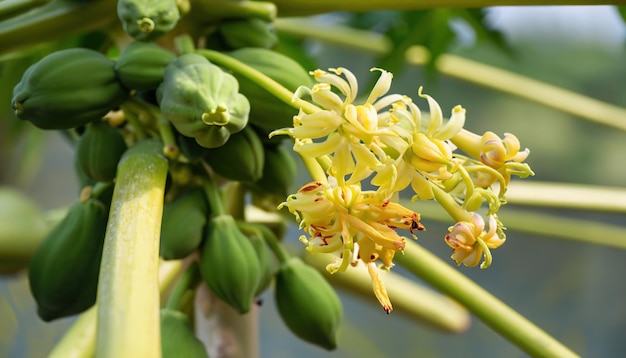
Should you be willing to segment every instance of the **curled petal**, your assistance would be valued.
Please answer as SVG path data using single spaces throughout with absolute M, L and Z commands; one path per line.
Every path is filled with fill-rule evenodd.
M 380 76 L 365 103 L 368 104 L 372 104 L 377 101 L 377 99 L 386 94 L 390 90 L 393 74 L 382 69 L 378 68 L 373 68 L 369 71 L 379 71 L 381 72 Z

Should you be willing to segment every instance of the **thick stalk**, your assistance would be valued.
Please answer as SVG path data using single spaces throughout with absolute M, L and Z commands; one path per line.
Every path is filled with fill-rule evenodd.
M 205 344 L 210 358 L 255 358 L 259 356 L 258 328 L 258 307 L 254 304 L 248 313 L 242 315 L 211 293 L 206 284 L 202 284 L 197 290 L 195 303 L 196 313 L 196 328 L 198 338 Z
M 116 1 L 64 1 L 56 0 L 27 12 L 3 21 L 0 27 L 0 55 L 21 48 L 26 48 L 43 42 L 56 40 L 73 35 L 81 34 L 92 30 L 104 28 L 119 23 L 116 13 Z
M 96 333 L 97 305 L 82 313 L 50 353 L 48 358 L 89 358 L 94 357 L 96 337 Z M 159 287 L 161 294 L 169 289 L 175 279 L 179 274 L 183 267 L 183 262 L 179 260 L 175 261 L 162 261 L 159 267 Z
M 145 140 L 137 144 L 126 152 L 119 163 L 105 240 L 99 280 L 98 301 L 98 315 L 96 357 L 160 357 L 161 352 L 160 345 L 159 292 L 157 274 L 159 258 L 159 241 L 164 195 L 164 188 L 167 174 L 168 164 L 162 153 L 163 143 L 158 140 Z
M 336 11 L 348 11 L 363 12 L 379 10 L 411 10 L 441 8 L 473 8 L 493 6 L 516 5 L 524 6 L 533 5 L 581 5 L 624 4 L 624 0 L 606 0 L 602 1 L 580 0 L 465 0 L 426 0 L 422 1 L 410 0 L 370 0 L 366 1 L 358 0 L 345 0 L 341 1 L 331 0 L 273 0 L 278 9 L 278 15 L 282 17 L 287 16 L 300 16 L 317 14 Z
M 578 357 L 578 355 L 570 350 L 538 327 L 454 268 L 443 261 L 430 252 L 414 242 L 407 242 L 403 255 L 396 255 L 397 262 L 414 274 L 451 297 L 466 307 L 486 324 L 530 355 L 534 357 L 553 357 L 557 358 Z

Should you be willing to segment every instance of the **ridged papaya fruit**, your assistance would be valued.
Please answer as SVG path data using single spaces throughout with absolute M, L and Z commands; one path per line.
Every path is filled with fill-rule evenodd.
M 153 90 L 157 88 L 163 80 L 164 71 L 168 64 L 177 57 L 173 53 L 152 42 L 134 41 L 123 48 L 116 62 L 115 67 L 119 80 L 126 88 L 140 91 Z
M 265 74 L 291 91 L 295 91 L 300 86 L 312 87 L 312 79 L 304 68 L 294 60 L 277 52 L 262 48 L 243 48 L 228 53 L 228 55 L 243 62 L 249 66 Z M 239 91 L 246 96 L 250 102 L 251 107 L 250 116 L 250 123 L 269 130 L 293 126 L 293 116 L 299 112 L 289 105 L 279 100 L 261 87 L 244 76 L 238 74 L 234 74 L 239 82 Z
M 278 42 L 278 38 L 270 23 L 258 18 L 243 19 L 223 20 L 218 26 L 218 31 L 225 44 L 231 49 L 238 49 L 248 47 L 270 48 L 275 47 Z
M 191 324 L 187 316 L 181 312 L 163 307 L 160 312 L 161 336 L 161 346 L 162 358 L 176 358 L 180 357 L 191 358 L 209 358 L 205 346 L 195 335 Z
M 203 279 L 214 294 L 232 307 L 238 312 L 242 314 L 247 312 L 251 309 L 261 276 L 259 260 L 251 241 L 238 229 L 235 219 L 229 215 L 218 215 L 209 220 L 204 242 L 201 249 L 200 260 L 200 271 Z
M 95 303 L 98 283 L 100 263 L 104 240 L 108 215 L 105 205 L 96 199 L 89 199 L 84 203 L 78 202 L 71 206 L 65 218 L 54 227 L 38 248 L 29 266 L 29 280 L 30 288 L 37 305 L 37 313 L 45 322 L 79 313 L 89 308 Z
M 161 257 L 167 260 L 180 259 L 185 257 L 199 247 L 203 238 L 209 215 L 208 204 L 202 189 L 196 188 L 192 188 L 181 194 L 172 201 L 164 205 L 161 229 L 160 252 Z
M 276 304 L 281 318 L 291 331 L 301 339 L 329 350 L 335 349 L 337 345 L 336 338 L 337 329 L 343 313 L 341 302 L 333 289 L 318 271 L 304 263 L 301 259 L 294 257 L 281 266 L 276 276 L 275 291 Z
M 297 175 L 297 167 L 291 150 L 284 146 L 280 145 L 264 145 L 264 154 L 265 160 L 262 175 L 253 185 L 256 189 L 266 193 L 275 194 L 285 198 L 292 191 L 292 187 Z
M 85 133 L 81 136 L 78 142 L 76 159 L 80 172 L 84 173 L 87 177 L 99 182 L 110 182 L 116 177 L 117 165 L 127 147 L 126 143 L 118 130 L 110 126 L 107 122 L 101 121 L 95 121 L 87 126 Z
M 162 113 L 182 135 L 195 138 L 198 144 L 206 148 L 214 148 L 223 145 L 231 135 L 240 131 L 247 125 L 250 105 L 246 97 L 239 93 L 237 80 L 232 76 L 200 55 L 192 53 L 182 55 L 168 64 L 165 71 L 163 83 L 158 88 L 157 97 Z
M 181 15 L 176 0 L 118 0 L 117 7 L 118 16 L 126 33 L 137 40 L 152 40 L 172 30 L 176 25 Z
M 115 63 L 99 52 L 83 48 L 74 48 L 55 52 L 45 57 L 30 67 L 24 74 L 20 82 L 14 88 L 12 102 L 12 107 L 16 116 L 20 119 L 31 121 L 36 126 L 43 129 L 68 129 L 78 127 L 103 117 L 108 111 L 122 103 L 129 95 L 128 90 L 124 88 L 117 79 L 114 68 Z
M 229 180 L 247 182 L 253 182 L 259 179 L 262 175 L 264 164 L 264 157 L 263 146 L 258 136 L 252 128 L 246 127 L 241 131 L 230 136 L 229 140 L 222 146 L 215 148 L 207 149 L 204 157 L 207 162 L 216 173 Z

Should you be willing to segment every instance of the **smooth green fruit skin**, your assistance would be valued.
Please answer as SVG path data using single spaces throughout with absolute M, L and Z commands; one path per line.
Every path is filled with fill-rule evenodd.
M 81 48 L 75 48 L 55 52 L 45 57 L 27 70 L 19 83 L 14 87 L 12 104 L 15 114 L 19 119 L 31 121 L 35 126 L 44 129 L 69 129 L 81 126 L 101 118 L 110 110 L 122 103 L 129 95 L 128 90 L 123 87 L 116 78 L 113 61 L 97 51 Z
M 264 155 L 265 159 L 262 174 L 260 178 L 254 185 L 256 189 L 260 191 L 285 197 L 291 192 L 292 187 L 297 175 L 297 167 L 291 150 L 281 145 L 264 145 Z
M 239 132 L 247 125 L 250 105 L 246 97 L 238 92 L 239 88 L 237 81 L 234 77 L 211 63 L 204 57 L 193 53 L 189 53 L 181 56 L 169 64 L 165 71 L 163 83 L 158 88 L 157 97 L 162 113 L 175 127 L 183 135 L 195 138 L 198 144 L 206 148 L 213 148 L 221 146 L 229 139 L 230 135 Z M 208 114 L 221 108 L 226 110 L 223 117 L 213 118 Z
M 264 162 L 264 156 L 263 145 L 260 139 L 254 130 L 250 127 L 246 127 L 241 131 L 232 135 L 224 145 L 216 148 L 208 149 L 204 155 L 205 160 L 213 169 L 216 173 L 229 180 L 245 182 L 253 182 L 261 178 L 263 172 Z
M 337 345 L 336 338 L 336 332 L 342 316 L 342 308 L 340 300 L 334 290 L 318 271 L 307 265 L 298 258 L 292 258 L 280 268 L 276 276 L 275 287 L 275 300 L 280 316 L 291 331 L 301 339 L 329 350 L 335 349 Z
M 160 254 L 165 260 L 170 260 L 181 259 L 186 257 L 199 247 L 203 238 L 209 214 L 208 204 L 205 197 L 203 190 L 197 188 L 193 188 L 181 194 L 172 201 L 164 205 L 161 229 Z
M 260 265 L 254 247 L 248 238 L 239 230 L 233 217 L 229 215 L 219 215 L 210 219 L 206 232 L 206 237 L 201 250 L 200 261 L 200 267 L 201 275 L 211 291 L 218 297 L 242 314 L 248 312 L 252 306 L 260 278 Z
M 175 0 L 118 0 L 117 7 L 118 16 L 126 33 L 137 40 L 152 40 L 172 30 L 176 25 L 181 15 Z M 150 31 L 142 31 L 141 24 L 144 19 L 148 19 L 153 22 L 154 28 Z
M 248 19 L 224 21 L 219 24 L 218 30 L 225 44 L 232 49 L 238 49 L 247 47 L 270 48 L 275 47 L 278 42 L 278 37 L 267 22 L 257 18 L 248 18 Z
M 260 279 L 254 296 L 257 297 L 263 293 L 270 285 L 276 273 L 276 267 L 275 262 L 268 246 L 267 247 L 266 240 L 262 237 L 269 236 L 274 236 L 270 239 L 276 241 L 278 240 L 270 229 L 263 225 L 258 225 L 260 236 L 255 234 L 250 236 L 250 240 L 257 254 L 260 266 Z
M 123 154 L 126 150 L 127 146 L 122 136 L 118 130 L 110 126 L 107 122 L 101 121 L 96 121 L 88 125 L 85 132 L 81 137 L 77 145 L 77 164 L 82 172 L 88 177 L 98 182 L 111 182 L 116 177 L 117 165 Z
M 163 80 L 164 72 L 168 64 L 176 58 L 173 53 L 152 42 L 134 41 L 127 45 L 121 52 L 116 62 L 115 67 L 116 72 L 121 83 L 127 88 L 142 91 L 156 89 Z
M 298 63 L 292 59 L 277 52 L 262 48 L 243 48 L 228 53 L 228 55 L 241 61 L 276 81 L 291 91 L 295 91 L 300 86 L 312 87 L 312 80 L 307 71 Z M 251 103 L 250 123 L 268 130 L 273 130 L 293 126 L 293 116 L 297 115 L 298 111 L 289 105 L 279 100 L 261 87 L 244 76 L 234 73 L 239 83 L 240 92 L 246 96 Z
M 37 313 L 42 320 L 48 321 L 80 313 L 92 306 L 96 300 L 99 270 L 108 214 L 104 204 L 94 199 L 89 199 L 84 203 L 79 202 L 71 206 L 67 215 L 46 237 L 37 250 L 29 266 L 29 282 L 32 294 L 37 304 Z
M 205 346 L 195 335 L 190 322 L 186 315 L 178 311 L 165 308 L 160 310 L 161 338 L 161 346 L 162 358 L 177 358 L 181 357 L 190 358 L 209 358 Z

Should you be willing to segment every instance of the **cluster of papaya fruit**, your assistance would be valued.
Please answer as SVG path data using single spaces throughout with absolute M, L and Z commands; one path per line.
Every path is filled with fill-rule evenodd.
M 336 347 L 335 333 L 341 313 L 341 305 L 336 295 L 319 273 L 276 246 L 277 235 L 265 226 L 247 223 L 223 211 L 220 195 L 210 194 L 222 183 L 238 182 L 256 198 L 272 197 L 281 200 L 289 193 L 296 174 L 296 165 L 289 149 L 267 136 L 270 131 L 292 125 L 294 110 L 247 77 L 212 63 L 198 51 L 181 50 L 158 41 L 164 35 L 174 30 L 182 17 L 192 13 L 188 2 L 172 0 L 147 1 L 137 0 L 118 0 L 118 16 L 128 37 L 115 48 L 102 52 L 87 48 L 62 49 L 46 56 L 28 68 L 13 92 L 12 107 L 16 116 L 42 129 L 67 131 L 76 138 L 76 169 L 83 188 L 80 200 L 71 206 L 66 216 L 46 237 L 30 263 L 29 275 L 31 289 L 37 303 L 39 316 L 46 321 L 80 313 L 95 304 L 101 256 L 118 162 L 127 150 L 144 138 L 155 137 L 163 141 L 170 168 L 161 228 L 160 253 L 165 260 L 197 257 L 202 278 L 212 292 L 242 314 L 249 311 L 255 300 L 274 281 L 276 300 L 281 316 L 289 328 L 300 338 L 329 349 Z M 197 44 L 220 51 L 271 78 L 289 90 L 311 85 L 311 77 L 295 60 L 272 50 L 278 40 L 268 21 L 254 16 L 234 17 L 217 20 Z M 162 329 L 172 333 L 163 336 L 190 340 L 194 332 L 183 312 L 162 312 Z M 201 348 L 190 356 L 203 356 L 207 353 Z

